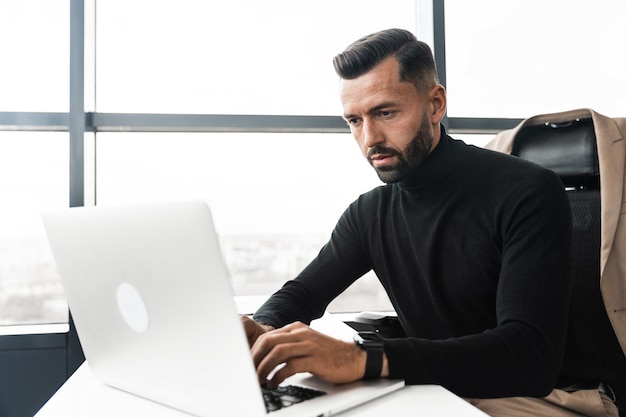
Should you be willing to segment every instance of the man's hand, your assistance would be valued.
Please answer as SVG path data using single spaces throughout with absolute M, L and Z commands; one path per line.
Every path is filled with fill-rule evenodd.
M 301 323 L 293 323 L 279 329 L 262 332 L 243 321 L 250 341 L 250 334 L 257 335 L 251 349 L 252 355 L 260 383 L 268 382 L 270 386 L 276 386 L 288 377 L 300 372 L 309 372 L 324 380 L 335 383 L 346 383 L 362 379 L 365 370 L 366 352 L 353 343 L 341 341 L 320 333 Z M 285 364 L 274 373 L 268 381 L 268 377 L 275 367 Z M 248 327 L 252 330 L 248 334 Z
M 243 327 L 248 340 L 249 345 L 251 348 L 259 336 L 269 331 L 275 329 L 271 326 L 267 325 L 263 325 L 259 323 L 247 316 L 241 316 Z

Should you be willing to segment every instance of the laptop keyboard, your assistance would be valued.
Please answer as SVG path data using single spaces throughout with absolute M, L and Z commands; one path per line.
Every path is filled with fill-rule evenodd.
M 291 385 L 281 386 L 271 389 L 266 386 L 262 386 L 261 388 L 267 412 L 275 411 L 325 394 L 325 392 L 303 387 Z

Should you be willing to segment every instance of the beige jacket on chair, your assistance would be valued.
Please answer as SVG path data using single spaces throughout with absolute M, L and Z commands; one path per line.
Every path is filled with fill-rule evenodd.
M 607 313 L 622 349 L 626 355 L 626 167 L 626 118 L 609 118 L 589 109 L 580 109 L 566 112 L 534 116 L 523 121 L 513 129 L 500 132 L 486 147 L 490 149 L 511 154 L 514 140 L 518 131 L 523 127 L 547 123 L 560 123 L 578 119 L 591 118 L 595 129 L 599 160 L 601 197 L 601 225 L 600 282 L 601 292 Z

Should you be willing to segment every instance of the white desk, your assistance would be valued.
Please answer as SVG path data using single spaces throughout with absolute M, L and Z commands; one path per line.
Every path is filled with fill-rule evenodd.
M 161 417 L 189 417 L 189 414 L 155 403 L 107 386 L 94 379 L 88 365 L 84 363 L 44 406 L 34 417 L 136 417 L 140 416 Z M 463 400 L 440 386 L 425 385 L 423 386 L 408 386 L 400 390 L 341 414 L 347 417 L 361 417 L 402 416 L 481 417 L 486 415 Z
M 162 417 L 189 417 L 189 414 L 168 407 L 124 392 L 105 385 L 94 378 L 87 363 L 84 363 L 43 407 L 34 417 L 135 417 L 139 416 Z M 345 417 L 378 417 L 386 415 L 401 416 L 482 417 L 487 415 L 440 386 L 425 385 L 423 386 L 409 386 L 383 397 L 342 413 Z M 326 314 L 321 318 L 312 322 L 310 327 L 339 339 L 351 341 L 354 330 L 343 323 L 342 319 L 351 319 L 355 315 Z M 253 311 L 257 308 L 248 306 L 250 299 L 237 300 L 240 312 Z

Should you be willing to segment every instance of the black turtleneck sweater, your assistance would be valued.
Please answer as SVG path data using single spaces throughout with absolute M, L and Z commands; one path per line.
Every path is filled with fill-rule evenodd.
M 389 295 L 407 337 L 384 340 L 391 378 L 404 378 L 407 384 L 440 384 L 463 397 L 545 396 L 555 386 L 561 362 L 571 287 L 570 270 L 571 225 L 569 206 L 561 182 L 554 173 L 515 157 L 467 145 L 446 135 L 442 128 L 442 140 L 420 166 L 402 182 L 381 186 L 361 196 L 348 207 L 339 220 L 330 239 L 317 256 L 295 279 L 288 282 L 256 312 L 255 320 L 278 327 L 296 321 L 308 322 L 321 316 L 330 301 L 366 272 L 373 269 Z

